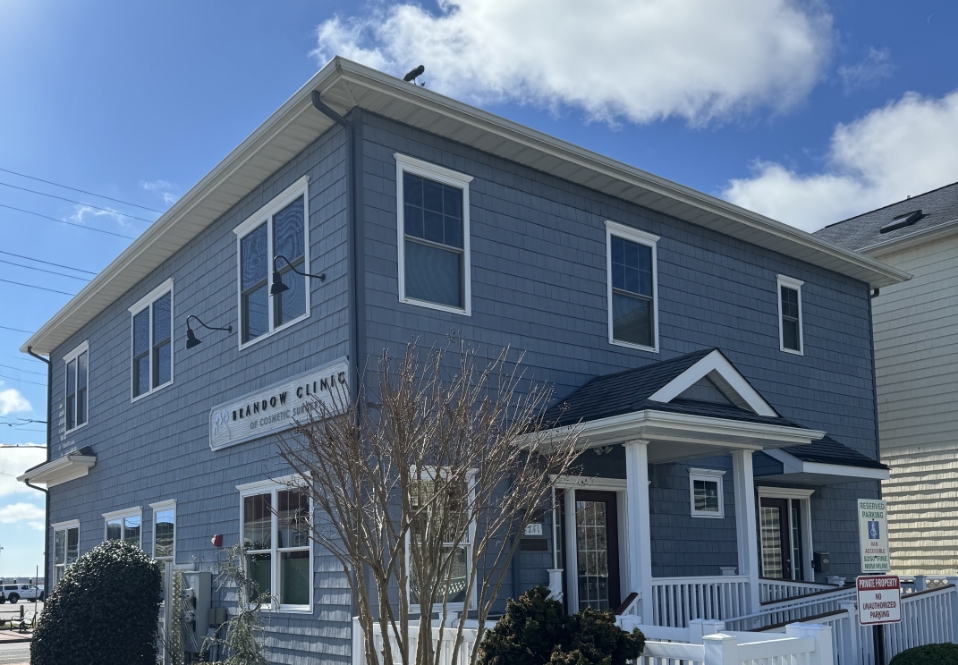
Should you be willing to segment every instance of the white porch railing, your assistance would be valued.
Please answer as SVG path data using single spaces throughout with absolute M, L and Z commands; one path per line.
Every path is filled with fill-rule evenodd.
M 838 588 L 836 585 L 810 582 L 772 579 L 761 578 L 759 582 L 760 594 L 760 602 L 767 603 L 783 600 Z
M 857 592 L 854 586 L 845 586 L 822 592 L 770 603 L 763 603 L 759 612 L 737 617 L 725 619 L 728 628 L 736 630 L 755 630 L 778 624 L 783 624 L 799 621 L 841 609 L 841 603 L 854 600 Z
M 741 616 L 747 611 L 748 576 L 716 576 L 714 577 L 696 577 L 652 578 L 652 605 L 653 609 L 652 624 L 658 626 L 685 628 L 692 619 L 701 619 L 709 621 Z

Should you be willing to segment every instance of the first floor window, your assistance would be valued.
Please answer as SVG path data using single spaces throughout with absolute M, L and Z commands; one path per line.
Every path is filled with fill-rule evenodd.
M 134 398 L 147 394 L 172 381 L 172 313 L 172 280 L 168 280 L 163 285 L 149 294 L 130 309 L 132 316 L 132 393 Z
M 77 559 L 79 555 L 78 543 L 79 539 L 79 522 L 74 522 L 61 525 L 54 525 L 54 586 L 63 578 L 67 570 Z
M 657 350 L 657 313 L 656 300 L 657 286 L 656 263 L 656 242 L 659 237 L 613 222 L 606 222 L 607 232 L 607 269 L 610 342 L 634 346 L 648 350 Z
M 780 326 L 780 346 L 782 351 L 801 354 L 803 350 L 802 345 L 802 328 L 801 291 L 802 281 L 779 275 L 778 279 Z
M 66 418 L 66 430 L 69 431 L 84 425 L 87 421 L 89 353 L 88 345 L 84 343 L 65 358 L 66 368 L 65 386 Z
M 310 537 L 310 508 L 307 493 L 282 486 L 266 489 L 241 490 L 242 538 L 246 553 L 247 574 L 259 595 L 274 598 L 280 610 L 308 610 L 311 606 L 312 578 Z
M 691 516 L 696 517 L 703 517 L 720 518 L 724 517 L 723 477 L 724 471 L 709 469 L 690 469 Z
M 175 551 L 176 509 L 174 500 L 156 504 L 151 504 L 154 516 L 154 546 L 153 557 L 159 561 L 173 561 Z
M 120 540 L 141 547 L 141 526 L 142 516 L 140 508 L 105 514 L 105 540 Z

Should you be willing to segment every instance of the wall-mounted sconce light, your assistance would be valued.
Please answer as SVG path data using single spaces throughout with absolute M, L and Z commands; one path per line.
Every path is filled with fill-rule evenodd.
M 194 319 L 202 326 L 210 330 L 219 331 L 232 332 L 232 326 L 222 327 L 211 327 L 204 323 L 195 315 L 189 315 L 186 320 L 187 328 L 187 337 L 185 345 L 185 349 L 190 349 L 200 344 L 202 340 L 198 339 L 190 326 L 190 319 Z
M 305 273 L 295 268 L 285 256 L 279 255 L 274 257 L 273 266 L 274 270 L 270 294 L 274 296 L 290 289 L 283 283 L 280 271 L 276 267 L 276 261 L 282 259 L 288 265 L 291 270 L 302 276 L 318 279 L 324 283 L 327 275 L 323 273 L 316 275 Z

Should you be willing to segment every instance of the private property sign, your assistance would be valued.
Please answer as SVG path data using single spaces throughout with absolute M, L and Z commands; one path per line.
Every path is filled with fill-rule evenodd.
M 864 625 L 872 625 L 901 622 L 901 604 L 900 581 L 897 576 L 876 576 L 861 576 L 857 578 L 857 592 L 859 624 Z
M 885 501 L 870 499 L 858 499 L 858 507 L 860 542 L 861 568 L 862 573 L 884 573 L 890 571 L 890 560 L 887 529 L 887 505 Z

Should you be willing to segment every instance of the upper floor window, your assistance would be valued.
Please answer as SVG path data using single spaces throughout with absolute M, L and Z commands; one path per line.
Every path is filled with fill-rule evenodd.
M 725 472 L 720 470 L 689 468 L 690 486 L 691 517 L 724 518 L 723 476 Z
M 780 350 L 801 355 L 803 351 L 803 342 L 801 292 L 802 281 L 784 276 L 779 275 L 777 280 L 780 327 Z
M 108 513 L 103 515 L 105 522 L 105 531 L 104 540 L 120 540 L 141 547 L 142 525 L 142 509 L 138 507 Z
M 241 347 L 306 317 L 309 311 L 309 291 L 305 277 L 292 270 L 309 273 L 308 240 L 308 177 L 304 176 L 235 229 L 238 242 L 239 309 L 240 315 L 240 343 Z M 273 296 L 269 294 L 275 276 L 274 270 L 288 289 Z
M 130 308 L 132 319 L 132 394 L 134 399 L 172 382 L 173 358 L 172 329 L 172 296 L 173 280 L 169 279 Z
M 607 249 L 607 286 L 609 339 L 610 343 L 658 352 L 658 316 L 656 250 L 659 237 L 618 223 L 606 221 Z
M 400 301 L 461 314 L 471 315 L 471 285 L 469 213 L 469 187 L 472 177 L 396 153 L 399 280 Z
M 63 578 L 66 572 L 76 561 L 79 555 L 79 523 L 76 519 L 72 521 L 51 525 L 54 530 L 54 587 Z
M 66 428 L 68 432 L 85 424 L 88 419 L 88 402 L 89 358 L 88 343 L 84 342 L 63 359 L 66 367 L 65 381 Z

